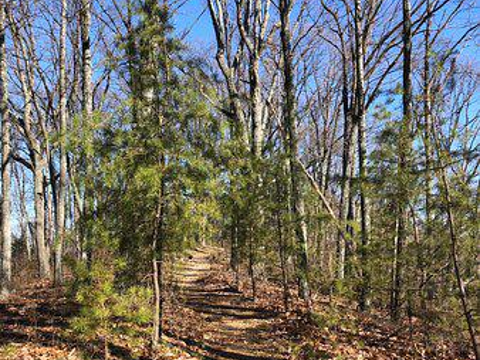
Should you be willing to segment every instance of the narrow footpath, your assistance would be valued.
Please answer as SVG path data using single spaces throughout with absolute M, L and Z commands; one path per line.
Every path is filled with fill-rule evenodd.
M 279 319 L 277 313 L 260 307 L 244 295 L 222 284 L 211 280 L 214 265 L 221 261 L 221 249 L 210 247 L 204 247 L 191 252 L 189 256 L 175 273 L 175 278 L 180 290 L 181 297 L 179 305 L 186 307 L 191 311 L 191 321 L 188 325 L 192 333 L 199 334 L 200 340 L 176 336 L 183 341 L 186 346 L 205 359 L 220 360 L 232 359 L 237 360 L 281 360 L 286 359 L 287 346 L 284 341 L 282 336 L 276 336 L 274 330 Z

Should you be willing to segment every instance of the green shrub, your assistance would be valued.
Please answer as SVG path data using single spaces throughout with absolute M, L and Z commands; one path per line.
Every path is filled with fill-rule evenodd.
M 82 335 L 90 337 L 97 337 L 104 343 L 105 359 L 109 359 L 109 345 L 115 334 L 126 334 L 130 336 L 136 336 L 140 331 L 134 325 L 142 325 L 150 322 L 152 315 L 150 300 L 152 296 L 150 289 L 135 286 L 120 290 L 115 286 L 115 267 L 109 267 L 97 261 L 92 267 L 86 278 L 80 280 L 75 297 L 81 308 L 78 316 L 71 321 L 71 326 L 73 330 Z M 88 274 L 82 271 L 82 275 Z

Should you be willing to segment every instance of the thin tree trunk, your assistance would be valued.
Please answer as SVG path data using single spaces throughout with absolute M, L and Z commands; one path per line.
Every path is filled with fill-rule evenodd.
M 297 242 L 299 295 L 310 307 L 310 293 L 308 275 L 308 239 L 301 179 L 301 175 L 302 171 L 297 161 L 298 151 L 298 142 L 296 125 L 295 102 L 294 71 L 291 33 L 290 16 L 293 4 L 292 0 L 281 0 L 280 5 L 281 29 L 280 33 L 281 39 L 283 59 L 284 91 L 284 111 L 283 115 L 285 124 L 286 134 L 286 142 L 289 165 L 289 171 L 291 190 L 292 212 L 294 219 Z
M 288 284 L 287 265 L 286 240 L 284 235 L 284 231 L 282 221 L 282 210 L 278 209 L 275 214 L 276 221 L 277 225 L 277 230 L 279 242 L 279 256 L 281 268 L 282 276 L 283 293 L 284 309 L 286 313 L 289 308 L 289 297 L 290 297 Z M 277 186 L 277 195 L 280 200 L 282 197 L 280 182 L 278 177 L 276 182 Z
M 6 38 L 6 23 L 5 6 L 4 1 L 0 1 L 0 113 L 2 124 L 2 164 L 1 168 L 2 174 L 2 209 L 1 218 L 2 228 L 2 256 L 1 258 L 2 262 L 0 278 L 0 294 L 4 294 L 9 292 L 11 287 L 12 273 L 12 245 L 11 222 L 11 211 L 10 213 L 11 199 L 10 189 L 11 187 L 11 167 L 10 130 L 11 126 L 10 121 L 10 115 L 8 109 L 7 67 L 5 42 Z
M 45 238 L 45 204 L 44 185 L 43 162 L 39 155 L 35 154 L 34 157 L 34 175 L 35 219 L 35 230 L 37 249 L 39 268 L 39 273 L 41 278 L 50 278 L 51 276 L 49 253 Z
M 91 47 L 90 33 L 91 23 L 91 12 L 92 0 L 82 0 L 82 8 L 81 15 L 82 15 L 81 26 L 82 59 L 82 109 L 86 120 L 89 121 L 92 115 L 93 109 L 92 84 L 92 70 Z
M 17 170 L 14 174 L 16 179 L 16 184 L 19 194 L 20 220 L 21 236 L 24 241 L 28 261 L 31 261 L 32 257 L 32 245 L 29 240 L 30 239 L 29 220 L 29 216 L 27 211 L 26 202 L 26 198 L 25 179 L 23 171 L 20 176 L 20 171 Z
M 423 136 L 425 152 L 425 216 L 426 220 L 425 233 L 425 241 L 428 245 L 432 235 L 432 225 L 433 220 L 432 213 L 432 165 L 431 142 L 430 138 L 431 130 L 431 100 L 430 77 L 430 36 L 432 20 L 431 19 L 431 9 L 430 0 L 427 0 L 427 18 L 425 34 L 424 65 L 424 136 Z M 430 295 L 424 293 L 429 291 L 429 287 L 427 283 L 427 276 L 425 267 L 424 248 L 419 247 L 419 251 L 418 258 L 421 275 L 422 287 L 420 294 L 421 298 L 421 308 L 424 313 L 427 309 L 427 304 L 426 297 Z
M 355 118 L 358 128 L 359 179 L 360 181 L 360 200 L 361 234 L 360 263 L 361 281 L 359 295 L 359 308 L 363 311 L 369 306 L 369 297 L 370 278 L 368 264 L 369 226 L 369 205 L 366 193 L 367 171 L 366 156 L 367 158 L 365 102 L 364 75 L 364 34 L 362 30 L 362 15 L 363 11 L 360 0 L 355 0 L 355 51 L 356 85 Z
M 258 58 L 252 55 L 251 58 L 252 58 L 250 68 L 250 80 L 252 103 L 252 151 L 254 158 L 260 158 L 262 155 L 263 141 L 264 137 L 263 114 L 263 110 L 259 70 Z
M 154 296 L 154 306 L 153 329 L 152 342 L 153 348 L 156 348 L 161 340 L 163 331 L 162 325 L 163 311 L 163 302 L 162 298 L 163 288 L 163 276 L 162 272 L 163 260 L 163 242 L 162 235 L 163 213 L 163 184 L 159 192 L 157 208 L 157 212 L 155 218 L 152 245 L 152 262 L 153 274 Z
M 336 279 L 342 281 L 345 277 L 347 235 L 349 232 L 348 219 L 349 207 L 351 196 L 351 190 L 354 150 L 354 140 L 355 128 L 352 123 L 351 110 L 348 94 L 348 79 L 347 60 L 343 55 L 342 60 L 342 100 L 344 120 L 343 139 L 342 166 L 342 176 L 340 194 L 339 218 L 342 224 L 337 233 L 337 243 L 336 247 L 337 257 L 337 264 Z
M 92 67 L 91 44 L 90 36 L 91 26 L 91 12 L 92 0 L 82 0 L 81 5 L 81 32 L 82 54 L 82 96 L 83 128 L 82 130 L 84 134 L 89 128 L 92 121 L 93 109 L 92 84 Z M 93 216 L 93 201 L 94 193 L 92 187 L 94 185 L 89 182 L 92 175 L 92 164 L 93 160 L 91 154 L 87 154 L 85 161 L 86 163 L 86 170 L 85 189 L 82 213 L 83 219 L 80 230 L 81 234 L 82 248 L 83 253 L 81 257 L 86 258 L 87 262 L 90 266 L 93 256 L 91 246 L 87 244 L 86 221 L 88 217 Z
M 396 266 L 391 308 L 393 320 L 399 320 L 403 283 L 403 250 L 407 237 L 408 215 L 409 157 L 411 144 L 412 100 L 411 60 L 412 40 L 410 5 L 410 0 L 403 0 L 403 94 L 402 98 L 403 102 L 403 117 L 400 130 L 399 143 L 399 163 L 398 168 L 399 176 L 399 190 L 397 210 L 398 212 L 398 233 L 396 247 Z
M 231 229 L 231 248 L 230 265 L 235 275 L 235 280 L 234 287 L 237 292 L 239 289 L 239 256 L 238 227 L 238 223 L 236 211 L 234 209 L 233 214 Z
M 249 228 L 248 231 L 248 250 L 249 254 L 248 259 L 248 269 L 250 278 L 252 293 L 252 299 L 255 299 L 257 294 L 255 271 L 254 267 L 255 265 L 255 258 L 254 237 L 254 233 L 253 228 Z
M 66 42 L 67 20 L 67 0 L 62 0 L 61 28 L 60 37 L 60 55 L 59 64 L 60 68 L 59 72 L 60 114 L 60 166 L 59 189 L 56 217 L 56 224 L 57 230 L 55 242 L 55 262 L 54 277 L 56 286 L 63 282 L 62 260 L 65 230 L 65 214 L 67 163 L 66 145 L 67 125 L 67 105 L 66 82 Z
M 343 229 L 338 231 L 337 242 L 337 279 L 342 281 L 345 277 L 346 249 L 346 240 L 343 234 L 347 234 L 347 227 L 348 210 L 350 198 L 351 178 L 350 178 L 352 163 L 351 155 L 352 149 L 352 132 L 353 132 L 348 113 L 345 115 L 344 130 L 344 137 L 342 165 L 342 172 L 340 208 L 340 212 L 339 217 L 343 224 Z

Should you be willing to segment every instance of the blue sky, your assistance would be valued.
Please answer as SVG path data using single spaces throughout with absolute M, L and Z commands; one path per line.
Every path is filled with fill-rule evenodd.
M 212 44 L 214 40 L 214 35 L 207 6 L 207 0 L 187 0 L 187 2 L 179 9 L 177 14 L 174 17 L 174 24 L 178 32 L 182 33 L 189 30 L 189 34 L 186 39 L 187 43 L 195 47 L 195 46 Z

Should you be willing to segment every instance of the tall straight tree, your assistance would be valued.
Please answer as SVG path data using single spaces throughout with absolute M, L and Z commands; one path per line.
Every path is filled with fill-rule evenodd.
M 399 192 L 397 202 L 397 211 L 398 219 L 395 253 L 394 272 L 391 309 L 393 319 L 397 320 L 400 315 L 400 311 L 403 283 L 403 249 L 407 238 L 408 228 L 408 221 L 409 183 L 411 140 L 411 129 L 413 116 L 412 101 L 412 33 L 411 5 L 409 0 L 402 0 L 403 16 L 403 28 L 402 32 L 403 54 L 403 66 L 402 119 L 399 130 L 398 151 L 399 155 L 398 164 L 398 182 Z
M 308 274 L 308 244 L 307 223 L 305 217 L 305 208 L 302 187 L 302 171 L 298 157 L 299 155 L 296 108 L 296 96 L 294 78 L 294 53 L 293 49 L 290 18 L 294 2 L 293 0 L 280 0 L 279 6 L 281 27 L 280 27 L 281 46 L 283 65 L 283 94 L 284 98 L 283 111 L 283 119 L 285 131 L 285 144 L 289 167 L 289 172 L 291 191 L 291 212 L 294 218 L 295 233 L 297 238 L 298 267 L 297 272 L 299 284 L 299 293 L 302 299 L 310 305 L 310 294 Z
M 1 168 L 2 174 L 2 208 L 1 219 L 2 233 L 2 254 L 1 258 L 2 262 L 0 277 L 0 294 L 7 293 L 10 289 L 10 285 L 12 278 L 12 248 L 11 217 L 10 211 L 11 199 L 10 192 L 12 159 L 11 155 L 10 134 L 11 129 L 10 120 L 10 116 L 8 108 L 8 100 L 6 48 L 5 44 L 6 38 L 6 24 L 5 5 L 4 1 L 0 1 L 0 113 L 2 124 L 2 164 Z
M 81 39 L 82 61 L 82 97 L 81 107 L 83 115 L 82 118 L 82 129 L 83 133 L 89 132 L 89 128 L 92 124 L 93 106 L 92 71 L 91 34 L 90 36 L 91 26 L 91 22 L 92 0 L 81 0 Z M 93 193 L 92 184 L 87 182 L 93 168 L 91 164 L 92 160 L 88 153 L 83 159 L 80 159 L 80 163 L 85 167 L 86 172 L 84 200 L 81 204 L 81 194 L 77 194 L 77 207 L 83 214 L 84 219 L 92 213 L 93 201 Z M 90 258 L 91 251 L 85 242 L 85 228 L 78 231 L 84 234 L 80 237 L 82 253 L 82 257 L 86 258 Z M 77 224 L 83 226 L 86 224 Z
M 67 120 L 67 100 L 66 77 L 66 50 L 67 28 L 67 0 L 62 0 L 61 15 L 61 22 L 59 50 L 60 51 L 59 62 L 59 108 L 60 150 L 60 166 L 59 187 L 56 220 L 57 231 L 55 245 L 55 256 L 54 279 L 56 284 L 61 284 L 63 279 L 62 268 L 63 248 L 65 232 L 65 222 L 67 174 L 67 152 L 66 148 Z
M 370 285 L 368 263 L 369 229 L 369 205 L 366 192 L 367 172 L 367 155 L 366 132 L 365 85 L 364 63 L 365 59 L 364 52 L 366 35 L 363 30 L 363 18 L 364 10 L 362 6 L 361 0 L 355 0 L 354 20 L 355 42 L 355 77 L 356 81 L 355 92 L 355 121 L 358 128 L 358 157 L 359 171 L 360 193 L 361 242 L 360 255 L 361 262 L 360 266 L 361 278 L 361 282 L 359 292 L 359 306 L 361 310 L 365 310 L 369 303 L 368 294 Z
M 431 47 L 431 29 L 432 25 L 431 2 L 427 0 L 426 7 L 427 16 L 426 25 L 424 36 L 424 70 L 423 79 L 424 111 L 423 138 L 425 157 L 425 215 L 426 219 L 425 238 L 424 243 L 428 243 L 431 238 L 433 229 L 432 226 L 433 221 L 432 200 L 432 189 L 433 185 L 432 162 L 431 129 L 431 71 L 430 67 Z M 426 311 L 425 291 L 427 279 L 425 267 L 425 252 L 424 247 L 419 249 L 419 265 L 421 273 L 421 293 L 420 291 L 422 311 Z

